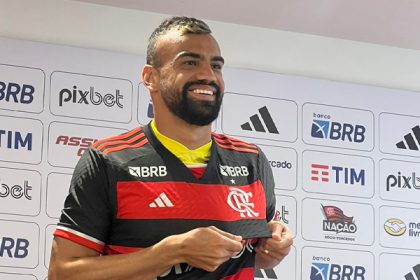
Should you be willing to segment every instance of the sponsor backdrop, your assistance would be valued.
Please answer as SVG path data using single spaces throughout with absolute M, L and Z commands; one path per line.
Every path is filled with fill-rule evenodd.
M 221 113 L 213 128 L 217 131 L 261 145 L 268 158 L 276 181 L 277 209 L 276 218 L 290 226 L 296 242 L 289 256 L 276 269 L 256 270 L 255 279 L 310 280 L 420 280 L 420 114 L 418 109 L 420 94 L 411 92 L 239 69 L 225 69 L 226 93 Z M 2 38 L 0 42 L 0 279 L 46 279 L 53 231 L 66 195 L 73 168 L 82 153 L 97 139 L 121 133 L 142 124 L 147 124 L 153 115 L 150 99 L 138 77 L 145 58 L 131 55 L 13 40 Z

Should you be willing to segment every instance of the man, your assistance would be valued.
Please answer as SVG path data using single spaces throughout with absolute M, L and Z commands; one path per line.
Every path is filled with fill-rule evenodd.
M 147 63 L 142 72 L 144 84 L 150 92 L 153 103 L 155 118 L 149 125 L 121 135 L 98 141 L 84 154 L 75 169 L 70 189 L 53 242 L 49 273 L 49 280 L 82 279 L 211 279 L 242 280 L 253 279 L 254 267 L 271 268 L 278 264 L 289 252 L 292 240 L 289 230 L 280 222 L 272 221 L 275 209 L 274 183 L 268 161 L 258 147 L 229 137 L 211 132 L 211 124 L 218 115 L 224 91 L 222 72 L 224 62 L 218 45 L 207 25 L 200 20 L 184 17 L 174 17 L 165 21 L 155 30 L 150 38 L 147 53 Z

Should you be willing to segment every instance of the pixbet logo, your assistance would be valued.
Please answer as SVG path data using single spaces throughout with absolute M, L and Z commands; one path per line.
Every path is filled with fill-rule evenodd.
M 66 89 L 62 89 L 59 93 L 59 106 L 62 107 L 64 102 L 68 102 L 80 104 L 84 104 L 89 105 L 90 103 L 94 105 L 99 105 L 103 104 L 108 107 L 112 107 L 116 104 L 119 108 L 123 108 L 123 104 L 120 103 L 123 98 L 123 94 L 122 96 L 119 89 L 116 90 L 115 94 L 102 94 L 95 91 L 93 86 L 90 87 L 88 91 L 81 90 L 76 87 L 78 86 L 73 86 L 73 90 Z
M 22 259 L 28 256 L 30 242 L 26 239 L 22 238 L 2 237 L 1 236 L 0 243 L 0 257 L 3 258 L 9 258 Z
M 281 211 L 277 210 L 276 209 L 275 215 L 273 219 L 273 220 L 278 221 L 282 221 L 286 224 L 289 224 L 289 221 L 287 217 L 286 216 L 290 213 L 288 212 L 290 211 L 286 210 L 286 206 L 283 205 L 281 208 Z
M 87 138 L 72 136 L 63 135 L 59 135 L 56 140 L 55 144 L 58 145 L 71 146 L 76 147 L 80 147 L 77 152 L 77 156 L 81 156 L 87 149 L 90 145 L 94 143 L 98 139 Z
M 12 102 L 17 103 L 28 104 L 32 103 L 34 98 L 33 95 L 35 91 L 35 87 L 31 85 L 27 84 L 23 84 L 21 85 L 16 83 L 10 82 L 6 82 L 0 81 L 0 101 L 4 100 L 7 102 Z
M 32 150 L 32 133 L 25 133 L 27 134 L 17 131 L 12 131 L 4 130 L 0 129 L 0 149 L 1 147 L 5 147 L 8 149 L 13 149 L 17 150 L 21 149 L 25 149 L 25 148 L 30 151 Z
M 354 185 L 354 184 L 358 183 L 362 186 L 366 185 L 365 184 L 365 168 L 358 171 L 355 168 L 336 166 L 332 166 L 321 164 L 311 164 L 311 180 L 313 181 L 326 182 L 330 182 L 330 178 L 332 179 L 331 181 L 338 184 L 341 183 Z
M 399 172 L 395 175 L 391 174 L 387 176 L 386 183 L 386 191 L 390 191 L 391 188 L 406 189 L 413 189 L 420 190 L 420 177 L 417 177 L 415 172 L 412 172 L 411 176 L 409 176 L 401 175 L 401 172 Z
M 310 280 L 365 280 L 366 269 L 362 266 L 358 266 L 335 264 L 325 263 L 313 262 L 311 268 Z M 318 259 L 315 256 L 314 259 Z
M 0 179 L 0 198 L 5 198 L 10 196 L 11 197 L 15 199 L 19 199 L 23 197 L 27 199 L 28 200 L 32 200 L 32 196 L 28 192 L 32 191 L 32 186 L 30 186 L 28 181 L 24 179 L 23 185 L 14 184 L 9 184 L 3 183 Z
M 311 134 L 312 138 L 321 138 L 325 139 L 347 141 L 349 142 L 360 143 L 364 142 L 366 129 L 365 126 L 356 124 L 345 123 L 335 122 L 331 121 L 331 116 L 322 114 L 313 113 L 314 118 L 312 123 Z

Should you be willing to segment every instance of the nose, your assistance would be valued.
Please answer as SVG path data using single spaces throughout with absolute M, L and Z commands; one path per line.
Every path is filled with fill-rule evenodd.
M 214 82 L 218 79 L 217 78 L 215 72 L 211 64 L 209 63 L 201 63 L 199 70 L 197 74 L 197 79 L 200 80 L 204 80 Z

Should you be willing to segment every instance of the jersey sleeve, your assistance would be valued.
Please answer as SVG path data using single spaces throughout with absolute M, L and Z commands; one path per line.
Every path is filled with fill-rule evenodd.
M 258 162 L 259 172 L 259 176 L 265 190 L 266 200 L 266 216 L 267 222 L 270 221 L 274 218 L 276 205 L 276 199 L 274 191 L 275 182 L 274 181 L 272 170 L 270 166 L 267 158 L 259 147 L 259 157 Z
M 82 156 L 75 168 L 72 178 L 68 195 L 65 201 L 61 216 L 57 227 L 53 235 L 65 238 L 84 246 L 102 253 L 105 244 L 107 240 L 107 236 L 112 219 L 111 208 L 109 201 L 109 185 L 107 173 L 103 156 L 93 149 L 89 148 Z

